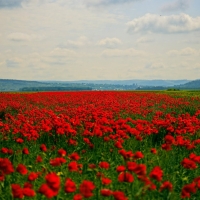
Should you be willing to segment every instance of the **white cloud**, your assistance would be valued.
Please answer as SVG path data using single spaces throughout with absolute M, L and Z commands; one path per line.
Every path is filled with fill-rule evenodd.
M 190 56 L 197 55 L 200 53 L 198 51 L 190 47 L 185 48 L 180 50 L 172 50 L 167 52 L 168 55 L 171 56 Z
M 102 56 L 111 57 L 116 57 L 131 56 L 144 56 L 145 54 L 145 52 L 131 48 L 127 49 L 107 49 L 102 52 Z
M 152 39 L 145 37 L 141 37 L 137 39 L 136 42 L 139 43 L 149 43 L 153 42 L 153 39 Z
M 199 76 L 195 70 L 189 73 L 189 67 L 196 66 L 197 70 L 200 62 L 200 53 L 193 56 L 192 51 L 188 49 L 181 51 L 184 47 L 189 47 L 199 52 L 199 18 L 194 16 L 200 16 L 198 13 L 198 2 L 191 4 L 188 12 L 190 16 L 184 14 L 182 15 L 160 16 L 150 14 L 144 17 L 147 10 L 152 13 L 160 10 L 163 2 L 175 2 L 178 0 L 163 1 L 143 0 L 133 1 L 90 0 L 90 6 L 93 2 L 94 7 L 86 7 L 87 0 L 22 0 L 24 1 L 16 0 L 17 4 L 14 4 L 14 0 L 3 0 L 10 5 L 0 7 L 1 29 L 0 34 L 0 77 L 4 78 L 33 79 L 59 80 L 93 79 L 97 79 L 101 76 L 105 79 L 126 79 L 132 76 L 132 78 L 161 78 L 180 77 L 193 79 Z M 139 32 L 133 35 L 128 35 L 124 30 L 126 22 L 130 21 L 136 19 L 135 24 L 130 26 L 132 33 Z M 142 34 L 148 31 L 162 33 L 171 33 L 175 32 L 178 34 Z M 182 62 L 188 63 L 188 71 L 180 67 Z M 169 56 L 166 52 L 170 50 L 175 50 L 176 56 Z M 188 32 L 190 31 L 197 31 L 186 34 L 179 34 L 179 32 Z M 127 72 L 127 68 L 133 70 L 132 72 Z M 192 56 L 181 56 L 183 54 Z M 183 40 L 188 40 L 187 43 Z
M 56 48 L 50 52 L 49 56 L 56 57 L 61 57 L 70 58 L 76 56 L 76 55 L 75 51 L 70 50 L 65 48 Z
M 12 68 L 20 67 L 20 64 L 24 63 L 23 62 L 23 60 L 22 59 L 17 57 L 12 57 L 14 58 L 7 59 L 6 62 L 6 66 Z
M 80 37 L 76 40 L 69 40 L 67 41 L 67 45 L 74 47 L 79 47 L 84 46 L 89 43 L 87 37 L 83 36 Z
M 18 42 L 23 41 L 31 41 L 33 40 L 42 38 L 43 37 L 39 37 L 33 34 L 28 34 L 20 32 L 16 32 L 12 33 L 8 35 L 8 39 L 14 41 L 20 41 Z
M 162 11 L 167 11 L 165 12 L 180 10 L 185 10 L 189 8 L 191 1 L 192 0 L 177 0 L 174 2 L 165 4 L 162 8 Z
M 77 55 L 75 51 L 64 48 L 56 48 L 54 49 L 50 52 L 46 53 L 40 58 L 42 62 L 52 65 L 64 65 L 69 62 L 70 62 L 75 59 L 75 58 Z M 37 57 L 36 58 L 37 60 Z
M 200 17 L 198 17 L 194 18 L 188 15 L 183 13 L 179 15 L 162 16 L 148 13 L 143 16 L 139 18 L 135 18 L 135 19 L 127 23 L 128 27 L 128 32 L 130 33 L 143 32 L 149 32 L 168 33 L 179 33 L 184 32 L 199 31 L 200 29 Z
M 194 63 L 193 69 L 200 72 L 200 63 L 196 63 L 195 65 Z
M 198 36 L 196 37 L 193 36 L 192 38 L 185 38 L 181 41 L 184 43 L 191 44 L 189 45 L 193 44 L 194 45 L 195 44 L 197 44 L 195 45 L 200 44 L 200 40 L 199 40 Z
M 145 67 L 146 69 L 157 70 L 165 68 L 165 67 L 164 63 L 160 62 L 155 62 L 153 63 L 148 63 Z
M 121 44 L 122 44 L 121 40 L 117 38 L 106 38 L 101 40 L 98 42 L 99 47 L 100 46 L 105 46 L 103 47 L 113 48 Z
M 142 0 L 85 0 L 83 1 L 87 4 L 85 5 L 92 6 L 103 6 L 117 4 L 121 4 L 133 2 L 140 1 Z

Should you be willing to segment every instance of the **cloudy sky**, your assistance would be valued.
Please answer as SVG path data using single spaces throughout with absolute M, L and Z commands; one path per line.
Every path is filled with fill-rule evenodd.
M 141 79 L 200 79 L 200 0 L 0 0 L 0 78 L 7 79 L 40 80 L 103 80 L 107 79 L 114 80 Z

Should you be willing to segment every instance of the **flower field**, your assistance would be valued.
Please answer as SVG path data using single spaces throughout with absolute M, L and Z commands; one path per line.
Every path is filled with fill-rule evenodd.
M 158 200 L 199 199 L 200 195 L 200 96 L 197 92 L 195 96 L 188 93 L 123 92 L 52 92 L 30 93 L 0 93 L 0 199 L 4 200 L 15 199 L 29 199 L 82 200 L 87 199 L 96 200 L 100 199 L 111 200 Z

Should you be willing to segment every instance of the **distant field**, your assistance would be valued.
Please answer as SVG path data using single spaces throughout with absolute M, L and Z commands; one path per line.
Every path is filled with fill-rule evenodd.
M 200 196 L 200 91 L 128 91 L 118 92 L 82 91 L 80 92 L 68 92 L 0 93 L 0 199 L 31 199 L 80 200 L 84 199 L 99 200 L 103 199 L 108 200 L 171 200 L 188 199 L 197 200 Z

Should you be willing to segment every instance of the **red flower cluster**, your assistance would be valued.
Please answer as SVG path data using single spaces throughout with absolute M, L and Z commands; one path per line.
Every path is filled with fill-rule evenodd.
M 191 183 L 182 186 L 182 191 L 179 185 L 173 184 L 164 178 L 170 178 L 175 183 L 179 183 L 178 176 L 173 176 L 162 162 L 170 162 L 163 160 L 167 153 L 161 150 L 171 151 L 175 152 L 179 147 L 184 155 L 188 155 L 188 150 L 198 152 L 200 141 L 198 134 L 200 130 L 200 97 L 176 98 L 166 94 L 139 92 L 62 92 L 54 93 L 48 92 L 46 93 L 38 93 L 18 94 L 0 93 L 0 113 L 5 110 L 5 120 L 0 121 L 0 129 L 2 144 L 0 152 L 3 158 L 0 158 L 0 179 L 7 192 L 11 185 L 13 198 L 35 197 L 36 193 L 32 187 L 41 184 L 37 192 L 41 193 L 44 198 L 52 198 L 64 192 L 59 192 L 64 185 L 65 196 L 77 200 L 82 200 L 86 198 L 107 198 L 118 200 L 125 200 L 144 197 L 153 190 L 158 190 L 150 197 L 159 196 L 158 191 L 163 193 L 174 190 L 171 194 L 171 199 L 179 193 L 181 198 L 189 198 L 200 189 L 200 178 L 196 176 Z M 188 177 L 192 176 L 188 173 L 197 174 L 200 161 L 200 156 L 195 153 L 190 153 L 189 157 L 181 160 L 171 157 L 177 166 L 185 168 L 179 171 L 180 177 L 187 171 Z M 112 188 L 122 188 L 131 184 L 140 191 L 137 195 L 130 192 L 128 187 L 120 191 L 116 191 Z M 22 187 L 18 184 L 11 184 L 16 182 L 16 177 L 28 181 Z M 184 106 L 194 108 L 185 113 Z M 154 167 L 158 158 L 162 168 L 158 166 Z M 35 153 L 30 144 L 37 146 Z M 16 164 L 16 174 L 11 161 Z M 44 175 L 46 181 L 40 183 Z M 5 200 L 10 195 L 2 195 Z M 149 144 L 142 149 L 144 143 Z M 35 172 L 27 172 L 32 168 Z M 11 146 L 12 139 L 15 144 Z M 35 154 L 40 150 L 40 155 Z M 155 146 L 149 146 L 154 142 Z M 55 172 L 51 172 L 54 166 Z M 85 180 L 88 178 L 95 181 Z M 166 176 L 163 175 L 166 169 Z M 75 183 L 79 181 L 79 186 Z
M 31 172 L 28 177 L 29 182 L 30 181 L 33 181 L 37 179 L 39 174 L 40 173 L 32 172 Z
M 110 165 L 108 162 L 102 161 L 104 162 L 101 162 L 99 163 L 99 167 L 105 169 L 109 169 Z
M 185 168 L 190 169 L 196 169 L 197 167 L 196 162 L 193 161 L 193 160 L 186 158 L 184 158 L 182 162 L 181 161 L 181 165 Z
M 181 198 L 190 198 L 191 194 L 192 193 L 196 193 L 197 189 L 196 187 L 196 183 L 194 181 L 193 183 L 185 185 L 182 189 L 181 194 Z
M 41 144 L 40 149 L 41 151 L 46 152 L 47 152 L 47 148 L 45 144 Z
M 170 191 L 172 191 L 173 187 L 172 183 L 168 181 L 165 181 L 165 183 L 164 181 L 160 187 L 160 191 L 162 191 L 166 189 Z
M 88 198 L 94 195 L 92 194 L 94 193 L 92 193 L 95 188 L 95 184 L 94 186 L 93 182 L 86 180 L 84 180 L 81 184 L 79 189 L 81 194 L 84 198 Z
M 57 195 L 60 188 L 60 180 L 59 176 L 58 176 L 54 173 L 53 172 L 48 174 L 47 174 L 45 178 L 46 179 L 46 183 L 42 184 L 40 188 L 39 187 L 39 192 L 43 194 L 48 198 L 51 198 Z
M 0 158 L 0 181 L 3 181 L 4 180 L 4 176 L 7 175 L 8 175 L 14 172 L 14 169 L 12 164 L 9 159 L 5 158 Z
M 163 174 L 163 170 L 158 166 L 157 166 L 155 167 L 154 167 L 150 173 L 150 178 L 155 179 L 158 181 L 161 181 L 162 179 Z
M 79 157 L 78 153 L 75 152 L 70 155 L 69 156 L 70 159 L 75 160 L 76 160 L 76 161 L 80 159 L 80 155 Z
M 16 171 L 20 173 L 21 175 L 25 175 L 29 172 L 28 171 L 25 165 L 21 164 L 19 164 L 16 169 Z
M 60 166 L 67 161 L 63 158 L 61 157 L 57 157 L 59 158 L 55 158 L 50 160 L 50 164 L 55 167 L 56 166 Z
M 134 178 L 132 174 L 128 172 L 123 172 L 119 174 L 118 179 L 119 182 L 127 182 L 132 183 L 134 180 Z
M 113 195 L 115 199 L 116 200 L 128 200 L 128 199 L 122 191 L 115 191 L 114 190 Z
M 64 156 L 62 157 L 66 156 L 67 152 L 63 149 L 62 148 L 58 150 L 59 157 L 60 156 Z
M 102 184 L 104 185 L 108 185 L 113 181 L 111 179 L 104 177 L 102 177 Z
M 72 193 L 76 191 L 76 186 L 75 182 L 74 182 L 69 178 L 67 178 L 65 184 L 65 192 L 68 193 Z
M 17 184 L 11 184 L 12 192 L 13 197 L 16 198 L 22 199 L 24 196 L 30 197 L 34 197 L 35 195 L 35 191 L 31 188 L 28 186 L 28 188 L 25 184 L 24 188 L 21 188 L 21 186 Z

